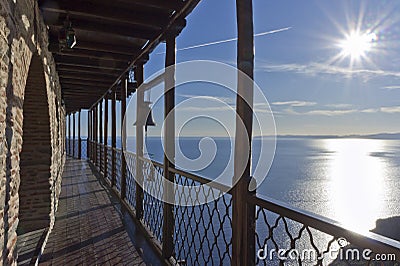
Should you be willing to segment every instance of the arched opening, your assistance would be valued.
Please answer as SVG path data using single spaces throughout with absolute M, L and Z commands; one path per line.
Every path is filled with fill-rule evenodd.
M 29 263 L 37 254 L 43 245 L 44 239 L 50 225 L 51 199 L 51 156 L 52 152 L 51 145 L 50 123 L 49 110 L 44 69 L 41 59 L 38 55 L 33 55 L 30 66 L 24 95 L 23 114 L 23 139 L 22 150 L 20 154 L 20 175 L 19 198 L 19 222 L 17 230 L 18 238 L 17 244 L 19 256 L 18 261 L 19 264 Z

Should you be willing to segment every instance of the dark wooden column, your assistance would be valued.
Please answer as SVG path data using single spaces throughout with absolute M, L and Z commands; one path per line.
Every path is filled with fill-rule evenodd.
M 136 179 L 136 216 L 139 221 L 143 218 L 143 202 L 144 198 L 143 185 L 143 179 L 142 162 L 141 158 L 143 158 L 143 148 L 144 126 L 144 121 L 142 109 L 144 101 L 144 91 L 138 89 L 137 92 L 136 117 Z M 136 66 L 134 72 L 138 88 L 143 84 L 144 79 L 143 62 L 139 62 Z
M 115 88 L 113 88 L 112 93 L 112 102 L 111 109 L 112 117 L 111 115 L 112 131 L 112 137 L 111 141 L 112 147 L 112 171 L 111 186 L 114 186 L 116 182 L 116 155 L 115 151 L 116 147 L 116 93 Z
M 98 149 L 97 151 L 98 141 L 98 115 L 97 104 L 94 108 L 94 163 L 97 167 L 97 157 Z
M 109 114 L 108 107 L 108 95 L 106 95 L 104 101 L 104 141 L 104 177 L 107 178 L 108 172 L 108 161 L 107 154 L 108 136 L 108 112 Z
M 103 118 L 102 105 L 102 101 L 99 101 L 98 105 L 99 113 L 99 155 L 100 161 L 98 162 L 99 164 L 100 171 L 101 173 L 103 169 L 102 160 L 103 149 L 101 148 L 100 144 L 103 143 L 103 124 L 102 122 Z
M 174 115 L 175 99 L 175 79 L 174 77 L 175 67 L 169 67 L 175 65 L 176 54 L 175 53 L 176 49 L 175 33 L 169 33 L 166 37 L 166 55 L 165 62 L 166 72 L 164 102 L 164 150 L 164 177 L 166 181 L 164 181 L 164 199 L 169 201 L 174 200 L 174 187 L 168 181 L 173 182 L 174 182 L 174 173 L 170 172 L 169 168 L 174 168 L 175 158 L 175 119 Z M 174 251 L 174 241 L 173 237 L 174 229 L 174 219 L 173 206 L 172 204 L 164 203 L 163 214 L 163 248 L 162 252 L 163 257 L 167 259 L 171 257 Z
M 69 114 L 68 117 L 68 155 L 71 155 L 71 114 Z
M 73 118 L 73 135 L 72 140 L 73 138 L 72 145 L 72 157 L 75 157 L 75 142 L 76 140 L 75 141 L 76 134 L 75 136 L 76 128 L 76 123 L 75 119 L 76 113 L 74 113 L 72 114 Z
M 91 161 L 94 162 L 94 108 L 92 108 L 91 111 Z
M 79 110 L 78 115 L 78 159 L 81 159 L 82 156 L 81 151 L 81 110 Z
M 91 143 L 90 145 L 91 139 L 91 126 L 92 128 L 91 123 L 91 109 L 89 109 L 88 112 L 88 130 L 87 147 L 87 157 L 90 161 L 91 157 Z
M 126 125 L 124 121 L 126 110 L 127 86 L 128 88 L 128 77 L 127 74 L 123 80 L 121 80 L 121 135 L 121 145 L 122 143 L 121 152 L 121 199 L 125 199 L 126 195 L 126 162 L 124 153 L 126 150 Z
M 236 125 L 243 123 L 245 127 L 236 126 L 235 148 L 234 159 L 234 180 L 238 181 L 233 190 L 232 231 L 232 265 L 240 266 L 243 265 L 255 265 L 255 258 L 256 254 L 255 247 L 255 209 L 254 205 L 249 204 L 247 199 L 249 195 L 248 187 L 251 180 L 250 172 L 251 164 L 252 122 L 253 116 L 253 86 L 241 79 L 238 79 L 237 97 L 236 108 L 237 118 Z M 253 22 L 253 17 L 252 0 L 236 0 L 237 16 L 238 39 L 237 52 L 237 68 L 253 79 L 254 67 Z

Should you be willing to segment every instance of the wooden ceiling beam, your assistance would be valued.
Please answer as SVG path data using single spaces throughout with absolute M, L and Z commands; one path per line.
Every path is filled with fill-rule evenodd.
M 134 56 L 136 50 L 140 49 L 141 48 L 136 46 L 128 47 L 129 46 L 112 45 L 100 43 L 92 42 L 78 41 L 76 46 L 74 47 L 81 49 L 93 51 L 105 52 L 122 54 L 130 56 Z
M 106 71 L 110 70 L 113 71 L 117 70 L 121 73 L 125 70 L 122 68 L 112 66 L 98 65 L 90 65 L 86 63 L 74 62 L 56 62 L 56 65 L 59 66 L 78 67 L 94 69 L 97 69 L 100 74 L 102 71 Z
M 74 79 L 64 78 L 60 78 L 60 83 L 65 86 L 68 85 L 72 85 L 89 86 L 98 87 L 99 89 L 108 88 L 109 86 L 109 84 L 108 83 L 93 81 L 86 81 Z
M 62 71 L 58 71 L 58 73 L 59 77 L 70 78 L 82 79 L 91 80 L 100 80 L 104 81 L 115 80 L 115 75 L 105 75 L 105 73 L 94 73 L 96 72 L 90 73 L 83 73 L 78 71 L 72 70 L 64 70 Z
M 168 16 L 154 12 L 142 12 L 131 9 L 129 4 L 127 4 L 122 8 L 107 1 L 107 5 L 102 5 L 97 1 L 93 3 L 87 1 L 77 0 L 63 0 L 59 1 L 51 0 L 42 0 L 40 3 L 40 7 L 42 11 L 62 14 L 66 15 L 68 14 L 74 26 L 73 17 L 79 17 L 86 18 L 98 21 L 106 21 L 131 25 L 139 25 L 141 26 L 159 30 L 168 23 Z
M 79 36 L 80 32 L 78 31 L 83 31 L 97 33 L 101 33 L 108 34 L 110 39 L 114 36 L 127 39 L 132 38 L 147 40 L 152 38 L 157 35 L 158 31 L 148 30 L 144 30 L 132 27 L 121 26 L 117 25 L 108 24 L 102 21 L 98 22 L 93 22 L 81 20 L 77 20 L 71 19 L 72 23 L 72 27 L 76 32 L 77 39 L 79 40 Z M 51 30 L 60 30 L 63 25 L 63 21 L 61 22 L 51 22 L 48 24 Z
M 181 0 L 133 0 L 135 1 L 129 0 L 115 0 L 119 3 L 124 4 L 122 3 L 138 5 L 148 7 L 155 8 L 159 8 L 171 10 L 178 10 L 182 8 L 184 4 L 185 3 Z M 105 0 L 95 0 L 101 2 Z
M 108 77 L 108 78 L 101 75 L 93 75 L 81 73 L 79 74 L 68 72 L 60 72 L 59 74 L 59 78 L 63 80 L 66 79 L 71 79 L 83 81 L 94 81 L 107 83 L 111 83 L 115 80 L 114 79 L 113 77 Z
M 122 62 L 128 62 L 132 59 L 128 55 L 118 54 L 109 53 L 93 51 L 84 50 L 77 48 L 74 47 L 73 49 L 64 49 L 61 51 L 50 51 L 54 54 L 70 56 L 77 57 L 89 58 L 100 59 L 110 60 Z
M 128 64 L 124 64 L 119 62 L 109 60 L 89 59 L 79 58 L 62 55 L 62 56 L 58 55 L 54 55 L 55 60 L 57 65 L 74 66 L 80 66 L 84 67 L 86 66 L 92 68 L 104 69 L 117 70 L 125 70 Z
M 107 70 L 95 68 L 88 67 L 72 66 L 65 65 L 61 65 L 57 67 L 57 69 L 58 73 L 67 72 L 78 75 L 84 74 L 97 75 L 112 77 L 115 79 L 120 73 L 120 71 L 118 70 Z

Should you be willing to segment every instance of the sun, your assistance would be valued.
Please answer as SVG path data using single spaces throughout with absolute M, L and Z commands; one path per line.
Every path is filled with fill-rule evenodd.
M 374 33 L 369 32 L 369 33 L 352 32 L 347 35 L 345 39 L 339 42 L 339 46 L 341 49 L 341 55 L 344 57 L 350 57 L 352 61 L 359 60 L 362 58 L 366 57 L 367 53 L 372 49 L 377 40 L 377 35 Z

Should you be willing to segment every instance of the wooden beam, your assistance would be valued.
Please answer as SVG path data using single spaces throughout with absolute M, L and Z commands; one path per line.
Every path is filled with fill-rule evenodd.
M 124 3 L 132 5 L 138 5 L 146 7 L 156 8 L 172 10 L 178 10 L 182 8 L 184 4 L 185 3 L 181 0 L 167 0 L 169 1 L 163 0 L 137 0 L 133 1 L 129 0 L 116 0 L 118 4 L 119 3 Z
M 112 136 L 111 142 L 112 146 L 112 171 L 111 186 L 115 186 L 116 182 L 116 155 L 115 151 L 116 145 L 116 94 L 114 89 L 112 92 L 112 99 L 111 112 L 111 116 L 112 122 L 111 120 L 112 126 L 111 130 Z
M 79 49 L 74 47 L 73 49 L 65 49 L 61 51 L 53 51 L 52 50 L 53 54 L 69 56 L 75 57 L 86 58 L 87 58 L 116 61 L 123 62 L 128 62 L 132 59 L 128 55 L 109 53 Z
M 97 151 L 98 137 L 98 105 L 96 105 L 94 109 L 94 126 L 95 124 L 94 131 L 94 142 L 95 146 L 94 159 L 94 163 L 97 167 L 98 162 L 97 158 L 98 149 Z
M 127 55 L 132 57 L 143 46 L 144 40 L 128 38 L 124 35 L 123 38 L 105 38 L 98 33 L 92 33 L 76 32 L 77 36 L 77 43 L 72 50 L 73 51 L 77 49 L 81 50 L 94 51 Z M 49 50 L 54 53 L 59 51 L 58 39 L 59 27 L 51 27 L 49 30 Z
M 100 82 L 94 81 L 88 81 L 76 79 L 68 78 L 59 78 L 60 83 L 63 85 L 68 85 L 66 84 L 73 85 L 78 85 L 83 87 L 86 86 L 96 87 L 100 89 L 103 88 L 107 88 L 109 87 L 109 83 Z
M 128 82 L 128 78 L 127 76 L 122 80 L 121 81 L 121 106 L 120 113 L 121 125 L 120 123 L 121 129 L 121 136 L 122 144 L 121 151 L 122 149 L 121 164 L 121 198 L 123 201 L 126 197 L 126 180 L 127 176 L 126 169 L 126 162 L 124 153 L 126 150 L 126 144 L 127 146 L 126 140 L 127 136 L 126 135 L 126 123 L 124 123 L 125 116 L 126 110 L 126 102 L 127 94 Z
M 248 188 L 251 181 L 251 162 L 252 154 L 251 150 L 252 136 L 253 110 L 253 85 L 239 77 L 238 82 L 236 108 L 236 125 L 243 123 L 244 127 L 240 126 L 236 126 L 234 159 L 234 175 L 233 182 L 232 207 L 232 265 L 236 266 L 245 265 L 255 265 L 256 254 L 255 221 L 256 214 L 254 205 L 248 202 L 249 195 L 256 192 L 249 192 Z M 238 41 L 237 48 L 237 64 L 238 70 L 242 72 L 252 79 L 254 75 L 254 44 L 253 13 L 252 0 L 236 0 L 237 16 Z
M 81 148 L 81 110 L 79 110 L 78 115 L 78 159 L 81 159 L 82 155 Z
M 88 111 L 88 125 L 87 123 L 88 129 L 88 137 L 86 153 L 86 157 L 90 160 L 92 155 L 90 150 L 91 146 L 90 142 L 92 139 L 92 124 L 91 117 L 92 111 L 90 108 Z
M 136 114 L 136 167 L 136 216 L 138 220 L 142 220 L 144 210 L 143 205 L 144 195 L 143 188 L 144 176 L 143 178 L 142 162 L 141 158 L 143 157 L 144 135 L 144 127 L 142 116 L 142 108 L 144 100 L 144 91 L 140 89 L 137 93 Z M 139 87 L 143 84 L 144 76 L 143 66 L 143 62 L 139 62 L 136 66 L 134 70 L 135 79 Z
M 95 68 L 87 67 L 72 66 L 58 65 L 57 68 L 57 72 L 60 73 L 65 72 L 69 72 L 75 75 L 80 74 L 100 75 L 106 77 L 114 78 L 115 76 L 120 74 L 121 73 L 117 70 L 107 70 Z
M 105 76 L 101 74 L 91 74 L 74 72 L 66 71 L 59 71 L 58 74 L 59 74 L 59 78 L 68 79 L 78 80 L 85 81 L 95 81 L 107 83 L 115 81 L 114 80 L 112 76 Z
M 76 137 L 75 133 L 76 131 L 75 118 L 76 114 L 74 113 L 72 113 L 73 121 L 73 130 L 72 145 L 72 157 L 75 157 L 75 135 Z
M 131 25 L 139 25 L 145 27 L 156 29 L 160 29 L 168 23 L 168 17 L 161 13 L 150 12 L 146 13 L 130 9 L 130 4 L 123 7 L 118 7 L 118 5 L 102 5 L 98 2 L 96 3 L 91 3 L 87 1 L 76 0 L 60 1 L 53 1 L 49 0 L 47 1 L 42 1 L 40 7 L 42 11 L 57 13 L 68 15 L 73 24 L 74 29 L 76 27 L 74 19 L 75 17 L 92 19 L 98 22 L 104 22 L 104 21 L 117 23 Z
M 136 45 L 128 46 L 127 46 L 125 42 L 125 45 L 118 44 L 120 45 L 114 45 L 105 43 L 93 42 L 78 40 L 76 46 L 74 47 L 81 49 L 93 51 L 105 52 L 122 54 L 132 56 L 134 56 L 136 51 L 140 49 L 140 47 Z
M 107 37 L 111 39 L 115 36 L 115 38 L 118 38 L 126 40 L 132 39 L 132 38 L 144 40 L 148 40 L 154 38 L 157 34 L 157 32 L 152 30 L 140 30 L 134 27 L 118 26 L 106 24 L 103 22 L 91 22 L 80 20 L 74 20 L 73 28 L 75 31 L 77 42 L 79 42 L 79 37 L 82 34 L 90 34 L 93 36 L 100 33 L 109 35 Z M 54 25 L 49 25 L 51 29 L 56 31 L 61 29 L 62 25 L 58 24 Z
M 71 155 L 71 114 L 69 114 L 68 117 L 68 155 Z
M 91 102 L 95 96 L 96 98 L 98 94 L 91 93 L 83 94 L 85 93 L 75 94 L 78 92 L 74 91 L 71 91 L 73 92 L 65 92 L 65 100 L 69 100 L 72 99 L 76 102 Z M 67 105 L 72 105 L 75 103 L 70 103 Z M 85 96 L 86 94 L 86 97 L 82 97 Z
M 68 55 L 54 55 L 54 59 L 55 59 L 57 65 L 67 65 L 82 66 L 95 67 L 101 69 L 124 69 L 128 64 L 126 63 L 116 62 L 112 60 L 101 59 L 82 58 L 78 58 Z
M 166 73 L 164 95 L 164 149 L 165 147 L 164 156 L 164 187 L 163 194 L 164 198 L 163 209 L 163 242 L 163 247 L 162 252 L 163 258 L 168 259 L 173 256 L 174 250 L 174 225 L 175 225 L 173 209 L 174 209 L 173 205 L 166 202 L 173 202 L 175 198 L 174 184 L 175 174 L 169 170 L 175 167 L 174 157 L 175 159 L 175 116 L 174 112 L 175 104 L 175 80 L 174 78 L 175 74 L 174 67 L 176 60 L 176 38 L 174 33 L 168 33 L 166 39 L 166 52 L 165 63 Z
M 104 99 L 104 129 L 103 127 L 104 133 L 104 141 L 103 139 L 104 147 L 104 176 L 106 180 L 108 176 L 108 152 L 107 148 L 108 142 L 108 122 L 109 110 L 108 108 L 109 104 L 108 99 Z
M 100 101 L 98 105 L 99 115 L 99 144 L 101 144 L 103 141 L 103 116 L 102 101 Z M 100 145 L 99 151 L 99 157 L 100 159 L 99 164 L 100 174 L 103 170 L 103 166 L 102 161 L 103 150 Z

